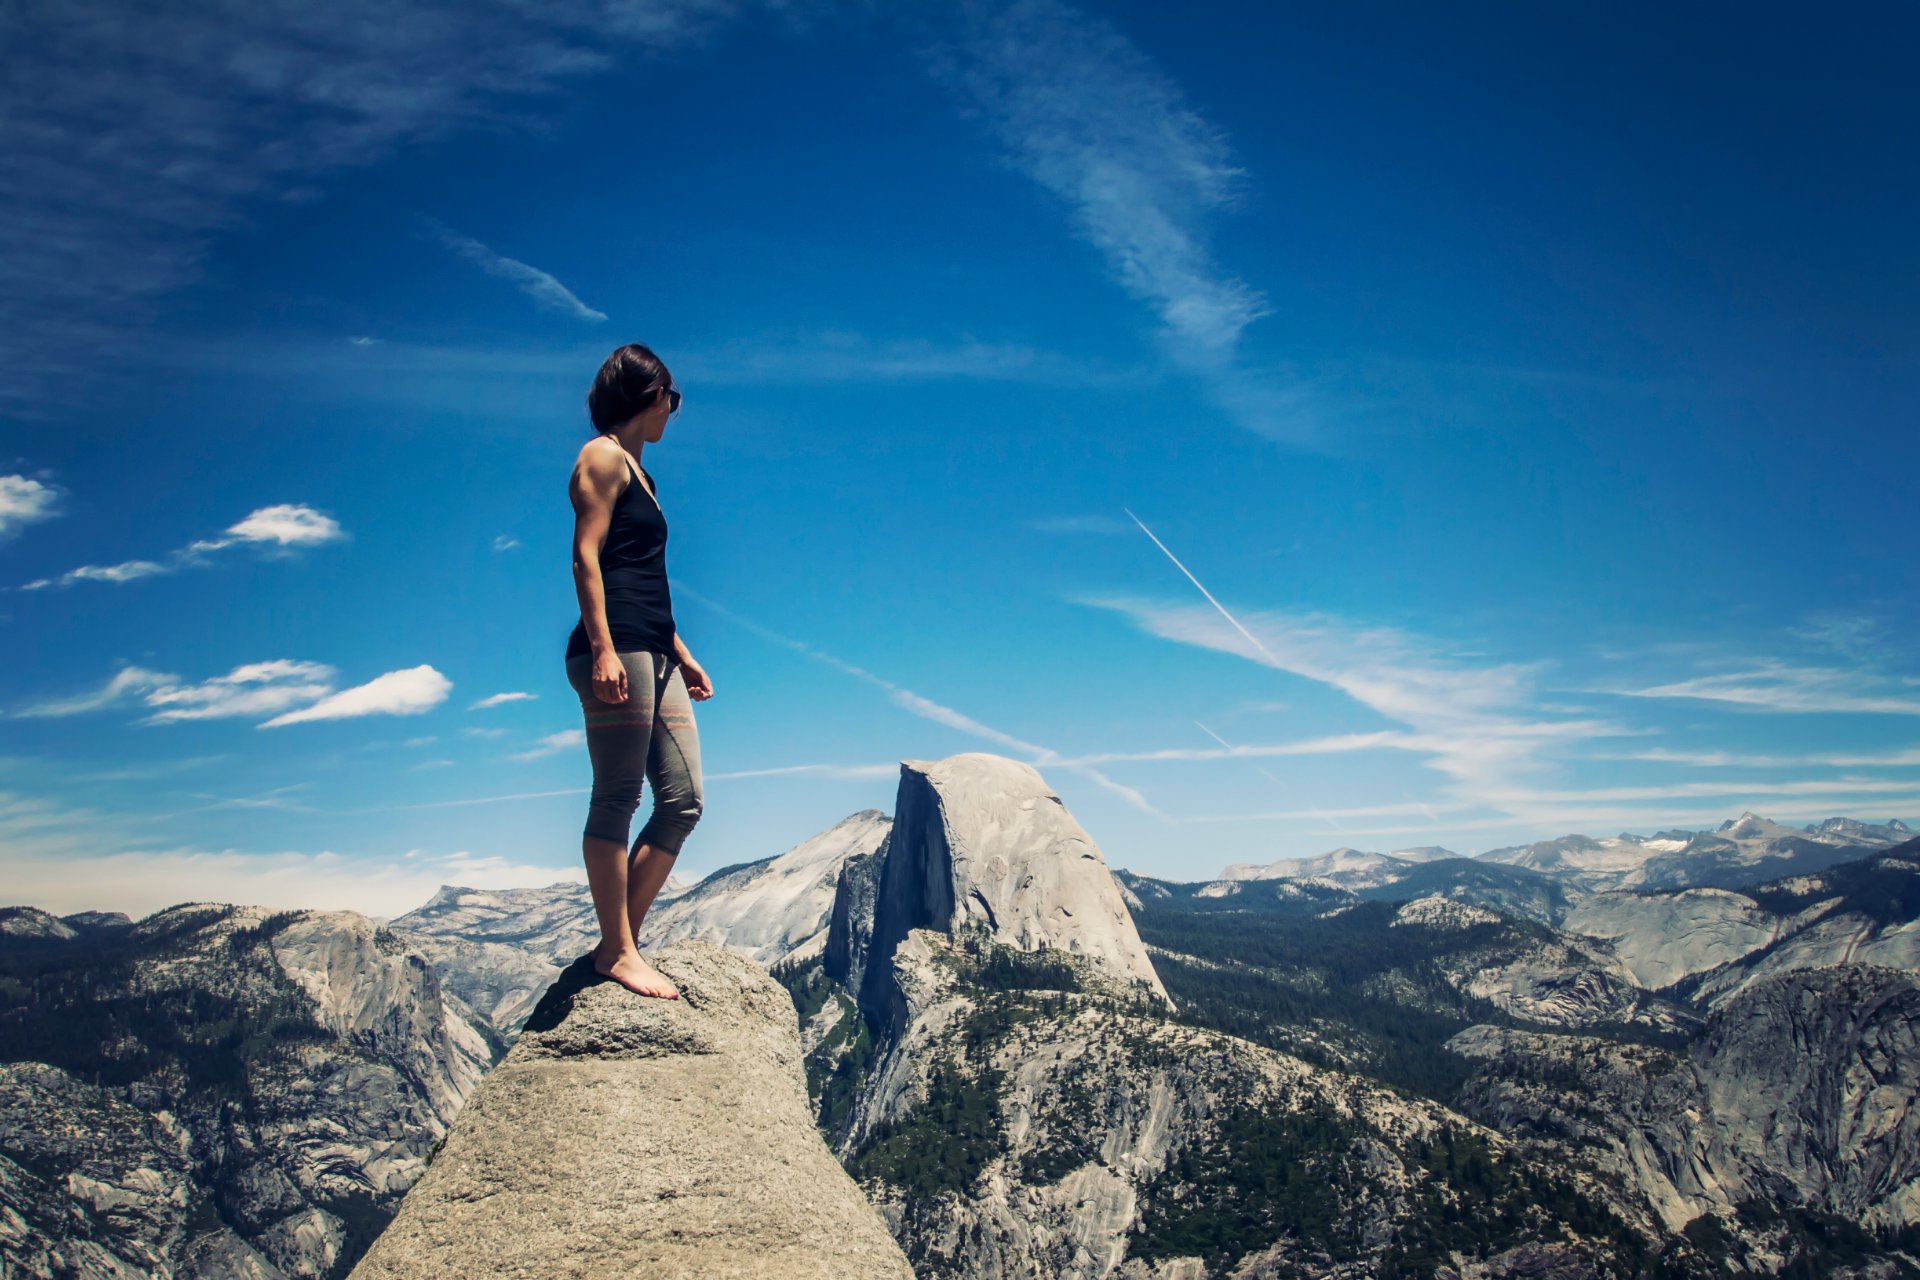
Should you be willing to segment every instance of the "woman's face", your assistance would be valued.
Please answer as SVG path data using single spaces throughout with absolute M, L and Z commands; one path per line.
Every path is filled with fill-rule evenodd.
M 664 388 L 654 399 L 653 404 L 638 416 L 643 440 L 648 443 L 654 443 L 661 439 L 674 405 L 679 397 L 677 392 L 670 396 Z
M 664 395 L 657 398 L 655 404 L 638 416 L 643 440 L 648 443 L 658 442 L 663 436 L 669 415 L 666 399 Z

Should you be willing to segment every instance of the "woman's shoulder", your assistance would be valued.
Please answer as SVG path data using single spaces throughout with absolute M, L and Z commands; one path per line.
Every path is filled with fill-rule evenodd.
M 575 472 L 587 474 L 599 479 L 627 479 L 626 452 L 614 438 L 603 434 L 584 442 L 576 456 Z

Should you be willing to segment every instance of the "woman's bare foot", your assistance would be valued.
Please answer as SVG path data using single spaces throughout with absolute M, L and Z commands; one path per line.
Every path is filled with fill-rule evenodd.
M 619 983 L 637 994 L 671 999 L 680 996 L 677 987 L 635 951 L 626 951 L 609 963 L 603 960 L 601 950 L 597 947 L 593 954 L 593 966 L 596 972 Z

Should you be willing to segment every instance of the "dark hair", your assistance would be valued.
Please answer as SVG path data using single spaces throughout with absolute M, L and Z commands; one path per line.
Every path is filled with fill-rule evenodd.
M 663 362 L 644 344 L 630 343 L 615 350 L 601 365 L 587 398 L 587 405 L 593 425 L 600 431 L 612 430 L 649 408 L 671 383 L 671 376 Z

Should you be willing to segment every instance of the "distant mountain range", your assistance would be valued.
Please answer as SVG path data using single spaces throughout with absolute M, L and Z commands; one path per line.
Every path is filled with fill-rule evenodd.
M 1556 839 L 1467 859 L 1437 848 L 1335 852 L 1179 883 L 1108 869 L 1097 845 L 1031 767 L 978 754 L 904 765 L 894 817 L 863 810 L 787 851 L 663 891 L 642 942 L 714 941 L 772 969 L 794 998 L 819 1129 L 923 1275 L 1148 1280 L 1270 1276 L 1507 1278 L 1903 1275 L 1920 1236 L 1920 1044 L 1920 844 L 1904 826 L 1835 819 L 1795 829 L 1747 814 L 1710 831 Z M 421 1171 L 461 1105 L 559 972 L 597 936 L 584 885 L 500 892 L 450 888 L 389 925 L 346 914 L 186 906 L 147 918 L 0 909 L 0 1270 L 6 1274 L 341 1280 Z

